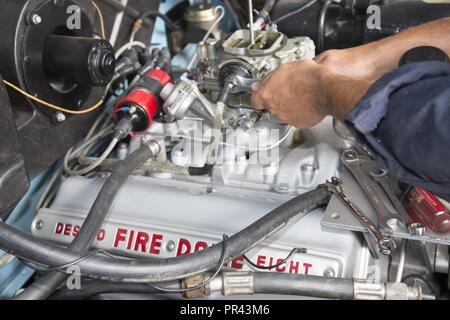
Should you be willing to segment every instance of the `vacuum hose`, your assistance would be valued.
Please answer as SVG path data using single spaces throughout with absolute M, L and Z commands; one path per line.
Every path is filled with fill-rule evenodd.
M 74 253 L 80 255 L 85 255 L 94 241 L 112 205 L 114 199 L 120 189 L 132 172 L 158 153 L 161 149 L 157 143 L 153 141 L 143 145 L 116 168 L 109 178 L 105 182 L 88 214 L 82 226 L 68 249 Z M 66 279 L 67 275 L 64 273 L 56 271 L 52 271 L 33 283 L 24 291 L 14 298 L 18 300 L 34 300 L 45 299 L 57 289 L 62 282 Z
M 268 272 L 252 272 L 253 282 L 253 294 L 273 294 L 282 295 L 303 296 L 328 299 L 340 299 L 349 300 L 354 299 L 354 279 L 335 278 L 295 274 Z M 122 293 L 147 294 L 155 294 L 166 293 L 146 284 L 124 283 L 114 283 L 95 280 L 84 282 L 81 290 L 70 290 L 64 287 L 60 289 L 49 298 L 55 300 L 78 300 L 91 299 L 100 294 Z M 176 290 L 182 288 L 181 281 L 172 281 L 163 283 L 164 288 L 168 288 Z M 221 275 L 217 280 L 223 281 Z

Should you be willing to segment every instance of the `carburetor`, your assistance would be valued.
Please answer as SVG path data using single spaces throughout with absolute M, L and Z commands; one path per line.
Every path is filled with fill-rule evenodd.
M 201 89 L 210 95 L 211 100 L 215 101 L 221 89 L 229 82 L 233 83 L 234 87 L 228 100 L 228 107 L 250 108 L 251 83 L 262 79 L 282 64 L 303 59 L 312 59 L 315 54 L 315 44 L 309 37 L 299 37 L 289 38 L 285 35 L 277 31 L 275 25 L 271 29 L 260 31 L 255 31 L 253 42 L 250 30 L 238 30 L 221 42 L 212 38 L 200 45 L 198 54 L 199 62 L 203 69 L 203 85 Z
M 288 38 L 283 34 L 277 31 L 274 25 L 269 30 L 253 31 L 254 37 L 250 30 L 238 30 L 222 41 L 211 37 L 198 45 L 197 59 L 200 72 L 194 81 L 182 76 L 177 85 L 169 84 L 161 92 L 161 97 L 165 102 L 163 108 L 166 114 L 166 121 L 171 122 L 182 119 L 188 111 L 212 124 L 214 120 L 214 110 L 213 103 L 217 101 L 222 90 L 227 87 L 231 88 L 226 100 L 227 106 L 238 108 L 242 111 L 250 109 L 251 86 L 254 82 L 259 81 L 282 64 L 303 59 L 312 59 L 315 55 L 315 46 L 313 41 L 307 37 Z

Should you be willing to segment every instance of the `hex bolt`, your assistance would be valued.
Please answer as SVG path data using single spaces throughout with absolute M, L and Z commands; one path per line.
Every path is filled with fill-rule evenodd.
M 167 251 L 171 252 L 175 250 L 175 245 L 174 241 L 170 240 L 169 240 L 166 245 L 166 247 Z
M 42 220 L 39 220 L 35 222 L 34 226 L 36 230 L 41 230 L 43 228 L 44 224 Z
M 335 273 L 334 269 L 330 268 L 328 268 L 324 271 L 323 276 L 326 277 L 335 277 Z
M 33 14 L 32 14 L 31 18 L 31 22 L 35 25 L 39 25 L 42 21 L 42 20 L 41 16 L 35 13 Z
M 55 115 L 55 118 L 56 122 L 61 123 L 65 121 L 66 119 L 66 118 L 65 114 L 61 112 L 57 112 Z
M 249 119 L 247 119 L 242 122 L 242 127 L 247 130 L 254 128 L 255 125 L 253 121 Z
M 355 151 L 351 150 L 348 150 L 344 152 L 344 158 L 349 160 L 353 160 L 357 158 L 357 155 Z

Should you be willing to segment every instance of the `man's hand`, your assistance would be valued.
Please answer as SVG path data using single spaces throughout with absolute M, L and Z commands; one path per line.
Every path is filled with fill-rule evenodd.
M 251 101 L 252 106 L 257 109 L 266 109 L 276 116 L 282 121 L 298 128 L 309 128 L 320 122 L 325 116 L 330 115 L 341 118 L 357 104 L 372 82 L 357 80 L 340 75 L 329 68 L 310 60 L 303 60 L 282 65 L 266 77 L 262 82 L 255 86 Z
M 300 128 L 313 126 L 322 120 L 329 113 L 325 109 L 327 105 L 327 99 L 324 95 L 319 85 L 322 81 L 323 72 L 322 71 L 323 67 L 319 66 L 314 62 L 305 60 L 297 62 L 285 64 L 281 66 L 267 77 L 260 83 L 254 86 L 254 92 L 252 96 L 251 103 L 256 109 L 266 109 L 279 118 L 281 121 L 292 124 Z

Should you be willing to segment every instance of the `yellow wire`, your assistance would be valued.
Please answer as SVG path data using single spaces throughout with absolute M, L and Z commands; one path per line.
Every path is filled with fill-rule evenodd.
M 46 107 L 66 113 L 74 115 L 79 115 L 86 114 L 95 110 L 100 107 L 103 103 L 103 99 L 99 101 L 95 104 L 87 109 L 81 110 L 75 111 L 77 110 L 72 110 L 68 108 L 61 107 L 45 101 L 33 96 L 7 80 L 3 80 L 3 83 L 28 98 Z M 101 31 L 101 35 L 103 39 L 106 39 L 105 25 L 103 15 L 98 5 L 93 0 L 92 3 L 98 13 Z
M 103 99 L 98 102 L 92 106 L 86 109 L 77 111 L 75 110 L 71 110 L 68 108 L 61 107 L 47 102 L 38 98 L 33 96 L 25 91 L 21 89 L 17 86 L 6 80 L 3 80 L 4 84 L 8 86 L 28 98 L 46 107 L 60 111 L 66 113 L 76 115 L 80 115 L 85 114 L 91 112 L 100 107 L 103 103 Z
M 101 35 L 103 39 L 106 39 L 106 35 L 104 19 L 102 12 L 100 8 L 96 3 L 95 1 L 92 1 L 92 3 L 96 10 L 98 14 L 99 20 L 100 21 Z

